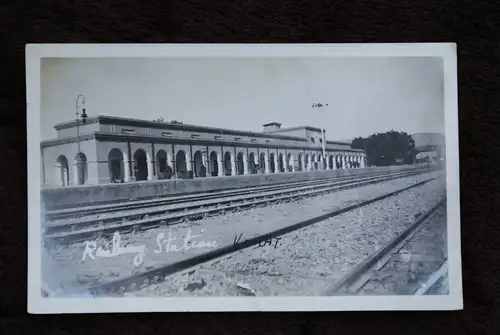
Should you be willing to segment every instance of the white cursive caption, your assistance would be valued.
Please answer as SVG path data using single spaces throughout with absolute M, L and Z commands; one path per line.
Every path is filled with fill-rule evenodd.
M 135 253 L 137 254 L 133 259 L 135 267 L 136 266 L 140 265 L 143 261 L 145 250 L 145 245 L 120 247 L 121 238 L 118 232 L 113 233 L 112 246 L 111 250 L 106 250 L 101 247 L 97 247 L 97 243 L 94 241 L 87 241 L 85 247 L 82 259 L 84 261 L 87 255 L 92 259 L 95 259 L 95 257 L 104 257 L 108 258 L 117 256 L 122 254 L 129 253 Z
M 183 250 L 187 251 L 192 248 L 200 248 L 209 247 L 213 248 L 218 246 L 217 241 L 206 242 L 204 241 L 191 241 L 191 239 L 202 236 L 198 234 L 192 234 L 191 230 L 189 227 L 187 233 L 183 239 L 184 241 L 181 246 L 176 246 L 175 244 L 171 243 L 177 239 L 172 236 L 170 228 L 168 234 L 168 239 L 165 239 L 165 234 L 161 233 L 157 236 L 156 240 L 157 244 L 157 248 L 154 252 L 156 253 L 182 251 Z M 201 232 L 205 231 L 202 228 Z M 191 244 L 188 243 L 191 242 Z
M 97 245 L 97 241 L 86 241 L 82 259 L 83 262 L 87 256 L 93 260 L 97 257 L 106 258 L 116 257 L 117 256 L 128 253 L 135 253 L 133 262 L 136 267 L 143 263 L 145 253 L 146 245 L 128 246 L 123 247 L 120 245 L 121 241 L 120 233 L 114 232 L 113 236 L 111 249 L 105 249 Z M 196 248 L 214 248 L 218 246 L 218 242 L 216 241 L 207 242 L 202 240 L 198 241 L 192 240 L 202 235 L 198 234 L 192 234 L 191 228 L 188 228 L 187 234 L 182 238 L 183 242 L 180 246 L 172 243 L 178 238 L 172 236 L 171 230 L 169 228 L 168 236 L 165 240 L 165 233 L 159 233 L 156 239 L 157 247 L 158 248 L 153 251 L 158 254 L 164 252 L 172 252 L 185 251 Z M 201 230 L 202 233 L 205 230 Z

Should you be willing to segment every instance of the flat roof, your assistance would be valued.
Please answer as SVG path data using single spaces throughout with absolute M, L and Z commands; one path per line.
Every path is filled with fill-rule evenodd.
M 168 122 L 158 121 L 151 121 L 138 119 L 109 116 L 100 115 L 94 117 L 88 118 L 86 124 L 98 123 L 103 124 L 116 124 L 134 126 L 152 127 L 159 129 L 167 129 L 187 131 L 198 131 L 216 134 L 237 135 L 244 136 L 272 138 L 305 142 L 308 141 L 304 138 L 295 136 L 277 135 L 261 132 L 243 131 L 231 129 L 202 126 Z M 76 121 L 72 121 L 59 123 L 53 127 L 57 130 L 66 129 L 76 127 Z
M 100 115 L 98 116 L 90 117 L 86 120 L 86 124 L 91 124 L 95 123 L 104 124 L 116 124 L 134 126 L 152 127 L 159 129 L 168 129 L 188 131 L 198 131 L 216 134 L 254 137 L 275 139 L 290 140 L 303 142 L 307 142 L 306 138 L 302 137 L 277 134 L 274 133 L 302 129 L 313 131 L 321 132 L 322 129 L 308 126 L 301 126 L 277 129 L 267 132 L 261 132 L 243 131 L 231 129 L 184 124 L 160 121 L 152 121 L 139 119 Z M 76 126 L 77 124 L 75 120 L 59 123 L 53 127 L 57 130 L 68 129 Z M 327 141 L 327 144 L 334 144 L 350 146 L 352 143 L 336 141 Z
M 88 140 L 94 139 L 101 140 L 114 140 L 125 141 L 129 140 L 141 142 L 151 142 L 152 139 L 162 143 L 183 144 L 187 143 L 195 145 L 213 145 L 213 143 L 217 143 L 217 145 L 234 146 L 236 142 L 225 139 L 221 141 L 217 140 L 197 139 L 172 137 L 166 138 L 148 134 L 126 134 L 95 131 L 90 133 L 80 135 L 79 137 L 75 136 L 69 136 L 62 138 L 40 141 L 40 147 L 42 148 Z M 299 144 L 287 144 L 265 143 L 243 143 L 237 142 L 237 146 L 248 147 L 275 148 L 287 148 L 301 150 L 321 151 L 321 148 L 317 147 L 312 147 L 302 146 Z M 363 150 L 347 147 L 345 148 L 327 148 L 327 150 L 333 151 L 356 152 L 363 152 Z

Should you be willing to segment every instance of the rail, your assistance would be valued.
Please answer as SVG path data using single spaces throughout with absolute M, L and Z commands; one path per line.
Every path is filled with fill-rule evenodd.
M 127 292 L 133 291 L 149 285 L 153 283 L 157 283 L 167 276 L 180 272 L 201 264 L 223 257 L 227 256 L 240 250 L 254 246 L 265 241 L 297 230 L 359 208 L 399 194 L 400 193 L 425 184 L 437 179 L 439 177 L 433 177 L 406 187 L 366 200 L 345 207 L 341 209 L 332 211 L 294 224 L 280 229 L 219 248 L 206 253 L 163 266 L 114 281 L 109 282 L 85 289 L 85 292 L 90 292 L 93 296 L 114 295 L 121 295 Z
M 272 203 L 288 202 L 299 199 L 368 185 L 405 177 L 421 174 L 418 170 L 409 172 L 393 174 L 388 176 L 365 178 L 334 183 L 319 188 L 315 185 L 302 188 L 287 189 L 269 193 L 262 193 L 258 195 L 242 196 L 236 199 L 229 198 L 219 199 L 210 202 L 193 204 L 185 204 L 170 212 L 166 209 L 140 214 L 143 218 L 136 220 L 133 216 L 120 215 L 121 221 L 115 220 L 107 224 L 101 219 L 96 219 L 80 222 L 72 222 L 64 224 L 46 226 L 45 237 L 46 242 L 74 243 L 95 237 L 111 236 L 115 231 L 132 231 L 146 229 L 189 221 L 195 221 L 212 216 L 223 214 L 231 210 L 235 212 L 260 206 L 265 206 Z M 155 213 L 166 213 L 161 215 L 149 216 Z

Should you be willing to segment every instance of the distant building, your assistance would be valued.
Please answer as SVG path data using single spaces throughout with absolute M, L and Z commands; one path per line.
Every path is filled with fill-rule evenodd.
M 365 167 L 365 153 L 361 150 L 351 149 L 350 143 L 328 141 L 325 145 L 325 160 L 323 155 L 321 129 L 307 126 L 288 128 L 282 128 L 280 123 L 275 122 L 264 125 L 262 132 L 254 132 L 154 121 L 105 116 L 88 118 L 86 123 L 77 125 L 76 121 L 56 124 L 57 138 L 41 142 L 42 169 L 42 183 L 47 187 L 163 179 L 197 178 L 264 173 L 277 173 L 357 167 Z
M 437 155 L 436 159 L 440 159 L 445 157 L 446 152 L 445 137 L 443 134 L 435 133 L 416 133 L 411 135 L 415 142 L 415 147 L 418 153 L 422 153 L 415 158 L 421 159 L 423 154 L 423 156 L 433 157 Z

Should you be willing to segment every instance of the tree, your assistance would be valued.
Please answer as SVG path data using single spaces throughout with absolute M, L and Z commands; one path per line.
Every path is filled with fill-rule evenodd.
M 414 164 L 416 155 L 415 143 L 412 137 L 405 132 L 397 132 L 392 130 L 387 132 L 373 134 L 366 138 L 358 137 L 353 140 L 351 146 L 354 149 L 361 149 L 365 151 L 367 158 L 367 164 L 370 166 L 385 166 L 397 164 L 397 161 L 401 161 L 405 164 Z

